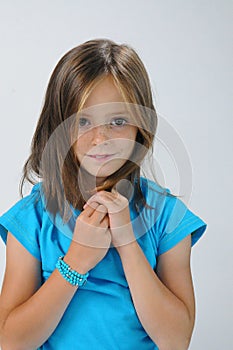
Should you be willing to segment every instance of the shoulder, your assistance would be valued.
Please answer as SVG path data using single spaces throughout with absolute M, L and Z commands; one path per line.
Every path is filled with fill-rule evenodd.
M 43 207 L 41 183 L 36 183 L 32 188 L 30 194 L 27 195 L 19 200 L 10 208 L 4 213 L 2 217 L 6 216 L 11 217 L 15 217 L 19 218 L 29 214 L 32 215 L 32 214 L 37 215 L 37 219 L 41 216 L 43 211 Z
M 154 181 L 141 177 L 140 179 L 141 189 L 148 205 L 149 205 L 154 209 L 161 214 L 166 221 L 167 221 L 172 214 L 173 213 L 181 215 L 186 213 L 189 210 L 187 206 L 179 197 L 172 194 L 169 188 L 163 187 L 158 184 Z
M 146 179 L 145 177 L 140 177 L 140 187 L 145 199 L 146 199 L 146 202 L 148 205 L 161 210 L 163 209 L 165 205 L 172 204 L 171 199 L 174 198 L 169 189 L 161 186 L 154 181 L 150 179 Z
M 171 192 L 170 191 L 168 188 L 163 187 L 152 180 L 141 176 L 140 179 L 140 184 L 143 191 L 147 191 L 149 195 L 151 192 L 166 195 L 166 194 Z
M 147 216 L 153 224 L 154 231 L 159 238 L 159 245 L 160 243 L 159 254 L 163 253 L 172 247 L 188 235 L 191 234 L 192 242 L 192 246 L 196 243 L 206 230 L 207 224 L 195 213 L 179 198 L 171 194 L 171 191 L 167 188 L 162 187 L 153 181 L 141 177 L 141 188 L 145 197 L 147 204 L 153 208 L 147 210 Z
M 19 200 L 0 217 L 0 235 L 5 243 L 7 242 L 7 238 L 8 232 L 11 232 L 14 237 L 35 257 L 40 260 L 39 245 L 39 236 L 41 228 L 44 209 L 41 192 L 41 183 L 37 183 L 31 190 L 30 194 L 24 197 Z

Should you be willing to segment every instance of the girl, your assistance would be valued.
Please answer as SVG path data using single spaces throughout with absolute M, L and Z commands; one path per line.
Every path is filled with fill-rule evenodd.
M 61 58 L 50 78 L 43 107 L 33 139 L 31 153 L 25 165 L 21 186 L 21 195 L 24 182 L 28 180 L 34 185 L 30 194 L 20 200 L 0 218 L 0 233 L 6 245 L 6 270 L 1 294 L 0 313 L 1 346 L 3 350 L 21 350 L 38 349 L 49 350 L 116 349 L 123 350 L 139 349 L 182 350 L 188 348 L 194 324 L 195 305 L 190 265 L 190 248 L 206 230 L 206 224 L 185 206 L 183 202 L 157 183 L 141 176 L 141 163 L 152 146 L 157 124 L 157 117 L 153 103 L 149 79 L 143 64 L 134 50 L 126 45 L 119 45 L 109 40 L 91 40 L 71 50 Z

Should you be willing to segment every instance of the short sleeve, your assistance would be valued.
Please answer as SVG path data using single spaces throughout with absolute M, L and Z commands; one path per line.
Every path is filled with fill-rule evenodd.
M 159 255 L 164 253 L 172 248 L 188 235 L 191 234 L 191 242 L 192 246 L 197 242 L 206 230 L 207 224 L 198 216 L 194 213 L 178 198 L 173 197 L 168 195 L 164 209 L 160 221 L 160 234 L 158 252 Z
M 20 200 L 0 217 L 0 236 L 6 244 L 7 239 L 7 235 L 8 231 L 36 258 L 41 261 L 40 249 L 39 244 L 39 234 L 41 229 L 41 225 L 42 207 L 37 184 L 33 188 L 30 194 Z

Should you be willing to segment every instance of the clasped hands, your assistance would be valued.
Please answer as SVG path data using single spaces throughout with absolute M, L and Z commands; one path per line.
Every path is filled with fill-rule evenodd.
M 111 236 L 111 242 L 116 249 L 120 246 L 125 245 L 135 240 L 134 234 L 130 217 L 129 203 L 127 198 L 122 195 L 113 188 L 111 192 L 103 191 L 98 192 L 88 199 L 87 203 L 84 206 L 84 211 L 92 208 L 92 210 L 98 210 L 102 213 L 104 220 L 108 219 L 108 228 L 110 232 Z

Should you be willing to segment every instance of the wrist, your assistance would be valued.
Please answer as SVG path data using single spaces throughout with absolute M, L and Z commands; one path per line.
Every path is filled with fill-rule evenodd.
M 131 242 L 117 247 L 116 248 L 121 258 L 121 259 L 130 258 L 132 256 L 134 256 L 136 251 L 138 250 L 139 246 L 137 241 L 135 240 Z
M 111 231 L 112 240 L 112 244 L 116 247 L 117 251 L 118 249 L 125 250 L 120 248 L 122 248 L 126 246 L 128 246 L 132 243 L 136 241 L 136 240 L 132 227 L 131 223 L 130 223 L 125 226 L 115 228 L 111 228 L 110 233 Z
M 75 270 L 79 273 L 81 274 L 85 274 L 90 270 L 85 262 L 85 258 L 84 260 L 81 255 L 78 251 L 71 248 L 70 248 L 64 257 L 64 259 L 63 260 Z
M 63 278 L 72 285 L 81 287 L 85 285 L 87 281 L 89 275 L 88 271 L 86 274 L 81 274 L 72 268 L 69 264 L 64 261 L 64 256 L 60 256 L 56 264 L 56 267 Z

